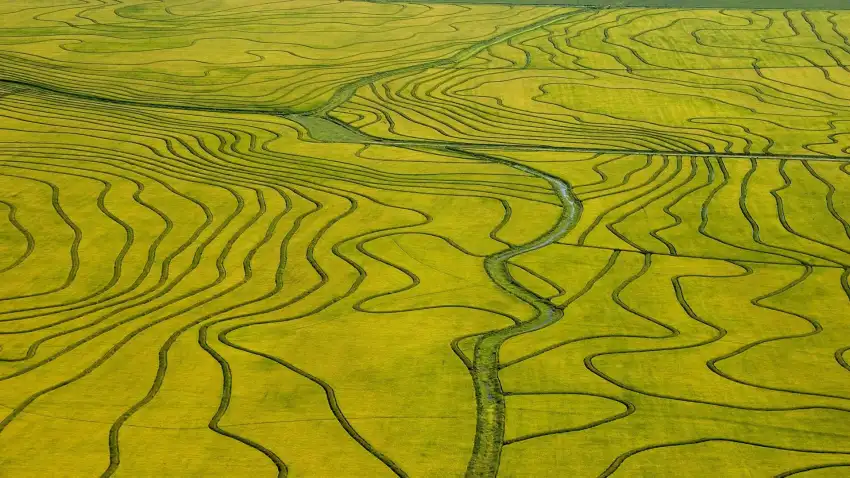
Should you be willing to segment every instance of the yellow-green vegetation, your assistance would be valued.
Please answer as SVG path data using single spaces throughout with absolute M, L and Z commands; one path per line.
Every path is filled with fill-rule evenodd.
M 819 11 L 739 11 L 626 9 L 585 11 L 495 44 L 450 68 L 424 68 L 406 75 L 395 75 L 361 87 L 350 101 L 339 108 L 338 117 L 371 134 L 396 139 L 427 138 L 468 143 L 527 144 L 636 151 L 756 153 L 845 155 L 850 147 L 850 77 L 844 65 L 850 63 L 850 13 Z
M 0 7 L 0 477 L 87 476 L 530 477 L 847 476 L 850 471 L 850 48 L 848 11 L 564 8 L 526 5 L 442 4 L 318 0 L 43 1 L 15 1 Z
M 475 6 L 356 3 L 320 0 L 293 0 L 270 2 L 266 0 L 174 1 L 156 3 L 134 0 L 127 2 L 83 2 L 91 5 L 58 7 L 52 1 L 41 5 L 26 1 L 5 2 L 0 13 L 4 21 L 1 34 L 0 73 L 3 78 L 41 86 L 45 88 L 118 101 L 246 111 L 296 112 L 312 109 L 325 103 L 337 88 L 364 76 L 446 58 L 465 46 L 523 26 L 559 12 L 551 7 Z

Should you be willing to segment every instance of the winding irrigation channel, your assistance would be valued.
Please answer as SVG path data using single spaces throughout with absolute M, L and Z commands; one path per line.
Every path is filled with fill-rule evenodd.
M 502 344 L 510 338 L 543 329 L 563 318 L 563 310 L 519 283 L 511 275 L 507 267 L 510 260 L 522 254 L 534 251 L 554 243 L 568 233 L 578 222 L 582 209 L 581 202 L 572 194 L 569 184 L 564 180 L 527 166 L 504 159 L 463 152 L 484 161 L 500 163 L 549 182 L 561 204 L 561 213 L 556 223 L 542 235 L 525 244 L 515 245 L 486 257 L 484 263 L 487 274 L 501 289 L 534 307 L 536 312 L 532 319 L 512 326 L 483 334 L 476 342 L 471 373 L 476 396 L 477 412 L 476 432 L 473 452 L 467 470 L 467 477 L 496 477 L 498 470 L 505 429 L 505 400 L 499 377 L 499 352 Z
M 564 180 L 523 164 L 500 157 L 470 152 L 454 145 L 429 142 L 429 146 L 447 150 L 472 160 L 501 164 L 546 181 L 550 184 L 561 205 L 561 213 L 555 224 L 542 235 L 524 244 L 514 245 L 484 258 L 484 267 L 490 279 L 506 292 L 531 305 L 536 311 L 532 319 L 501 329 L 485 333 L 477 339 L 470 371 L 476 398 L 476 429 L 473 449 L 466 473 L 469 478 L 497 477 L 505 430 L 505 398 L 499 377 L 499 354 L 502 344 L 511 338 L 545 328 L 561 319 L 564 312 L 551 302 L 525 287 L 513 278 L 508 269 L 509 261 L 517 256 L 543 248 L 565 236 L 578 222 L 582 208 L 580 201 L 572 193 L 569 184 Z M 453 64 L 471 57 L 490 46 L 531 30 L 580 14 L 583 10 L 552 16 L 479 42 L 448 58 L 431 62 L 373 74 L 343 86 L 322 107 L 303 115 L 290 115 L 290 119 L 302 124 L 315 141 L 330 142 L 334 140 L 372 140 L 376 139 L 331 120 L 329 113 L 350 99 L 358 89 L 385 78 L 438 66 Z
M 543 234 L 524 244 L 514 245 L 484 258 L 484 267 L 491 280 L 506 292 L 535 308 L 534 318 L 508 327 L 484 333 L 477 339 L 470 371 L 476 398 L 476 429 L 473 449 L 466 473 L 467 478 L 493 478 L 497 476 L 505 432 L 505 397 L 499 377 L 499 354 L 502 344 L 514 337 L 543 329 L 559 321 L 564 315 L 563 310 L 550 301 L 527 288 L 513 278 L 508 269 L 509 261 L 516 257 L 548 246 L 562 238 L 574 228 L 580 218 L 582 207 L 567 181 L 524 164 L 500 157 L 465 150 L 452 145 L 444 145 L 441 149 L 475 161 L 505 165 L 521 172 L 547 181 L 561 204 L 561 213 L 553 226 Z M 334 124 L 320 116 L 302 117 L 297 119 L 315 141 L 332 144 L 328 129 L 334 129 Z
M 524 164 L 500 157 L 465 150 L 452 145 L 444 145 L 441 149 L 475 161 L 505 165 L 521 172 L 544 180 L 549 183 L 561 206 L 561 213 L 553 226 L 543 234 L 528 242 L 511 246 L 484 258 L 484 267 L 491 280 L 507 293 L 532 306 L 535 310 L 534 318 L 508 327 L 484 333 L 477 339 L 470 371 L 476 398 L 476 429 L 473 449 L 466 473 L 467 478 L 493 478 L 497 476 L 505 432 L 505 397 L 499 377 L 499 354 L 502 344 L 514 337 L 543 329 L 559 321 L 564 314 L 562 309 L 524 286 L 511 276 L 508 267 L 509 261 L 516 257 L 548 246 L 562 238 L 574 228 L 580 218 L 582 207 L 567 181 Z M 314 140 L 324 143 L 333 143 L 327 132 L 334 127 L 327 119 L 319 116 L 297 118 Z
M 532 319 L 509 327 L 485 333 L 478 338 L 474 350 L 473 365 L 470 371 L 476 398 L 476 429 L 473 450 L 465 475 L 470 478 L 497 477 L 505 430 L 505 398 L 499 377 L 499 354 L 502 344 L 510 338 L 545 328 L 561 319 L 564 312 L 549 301 L 522 285 L 512 277 L 508 269 L 508 262 L 517 256 L 540 249 L 555 242 L 566 235 L 577 223 L 582 209 L 579 200 L 572 194 L 569 184 L 564 180 L 523 164 L 499 157 L 469 152 L 452 145 L 436 142 L 427 145 L 456 153 L 472 160 L 502 164 L 527 174 L 546 180 L 552 187 L 562 206 L 561 213 L 555 224 L 544 234 L 525 244 L 511 246 L 484 259 L 484 267 L 488 275 L 501 289 L 534 307 L 536 312 Z M 341 87 L 325 105 L 305 115 L 294 115 L 290 118 L 306 128 L 315 141 L 330 142 L 334 140 L 376 140 L 367 135 L 332 120 L 329 113 L 350 99 L 359 88 L 389 77 L 434 67 L 453 64 L 469 58 L 490 46 L 518 35 L 579 14 L 584 10 L 552 16 L 479 42 L 448 58 L 431 62 L 373 74 Z
M 524 244 L 514 245 L 484 258 L 484 267 L 491 280 L 506 292 L 531 305 L 536 311 L 532 319 L 512 326 L 485 333 L 477 339 L 470 371 L 476 398 L 476 429 L 473 450 L 466 472 L 468 478 L 493 478 L 497 477 L 505 432 L 505 398 L 499 377 L 499 354 L 502 344 L 511 338 L 545 328 L 561 319 L 564 312 L 551 302 L 525 287 L 513 278 L 508 269 L 508 262 L 517 256 L 543 248 L 565 236 L 577 224 L 582 208 L 580 202 L 572 193 L 569 184 L 564 180 L 523 164 L 500 157 L 471 152 L 447 143 L 429 142 L 428 147 L 449 151 L 471 160 L 501 164 L 546 181 L 550 184 L 561 205 L 561 213 L 555 224 L 542 235 Z M 372 142 L 377 139 L 331 119 L 329 113 L 350 99 L 359 88 L 388 77 L 443 65 L 453 64 L 473 56 L 489 46 L 526 32 L 580 14 L 582 10 L 552 16 L 475 44 L 446 59 L 373 74 L 341 87 L 324 106 L 306 114 L 286 116 L 305 127 L 314 140 L 321 142 L 348 141 Z

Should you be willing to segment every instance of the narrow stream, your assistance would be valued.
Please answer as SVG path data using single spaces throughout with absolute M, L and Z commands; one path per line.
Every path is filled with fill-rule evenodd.
M 515 325 L 483 334 L 476 342 L 471 372 L 476 399 L 476 430 L 473 451 L 465 475 L 470 478 L 493 478 L 497 477 L 505 429 L 505 399 L 499 376 L 499 352 L 503 343 L 510 338 L 543 329 L 563 318 L 563 311 L 551 302 L 522 285 L 512 277 L 508 269 L 508 263 L 514 257 L 543 248 L 554 243 L 565 236 L 578 222 L 582 209 L 581 203 L 573 194 L 568 183 L 562 179 L 521 163 L 504 158 L 465 150 L 450 146 L 439 147 L 439 143 L 435 142 L 434 146 L 477 161 L 501 164 L 547 181 L 551 186 L 562 207 L 561 213 L 555 224 L 547 231 L 538 237 L 524 244 L 514 245 L 484 258 L 484 267 L 488 275 L 501 289 L 534 307 L 536 312 L 533 318 Z M 344 135 L 329 127 L 330 121 L 323 117 L 291 118 L 300 123 L 314 140 L 325 142 Z
M 561 215 L 553 227 L 539 237 L 525 244 L 511 246 L 507 249 L 485 257 L 484 264 L 487 274 L 501 289 L 534 307 L 536 314 L 528 321 L 482 335 L 476 343 L 471 371 L 477 406 L 476 431 L 472 456 L 467 467 L 466 477 L 496 477 L 504 440 L 505 420 L 505 400 L 499 377 L 499 352 L 502 344 L 512 337 L 542 329 L 560 320 L 564 312 L 548 300 L 538 295 L 515 280 L 508 271 L 508 262 L 515 257 L 550 245 L 566 235 L 578 222 L 582 207 L 571 191 L 569 184 L 561 179 L 529 166 L 504 158 L 466 151 L 455 146 L 435 141 L 425 147 L 451 151 L 473 160 L 504 165 L 549 182 L 562 207 Z M 359 88 L 383 79 L 441 66 L 450 66 L 471 57 L 492 45 L 529 31 L 585 13 L 585 8 L 545 18 L 472 45 L 450 57 L 372 74 L 344 86 L 337 90 L 327 103 L 313 111 L 287 117 L 303 126 L 314 140 L 321 142 L 348 142 L 393 144 L 393 142 L 374 138 L 340 122 L 331 119 L 329 113 L 350 99 Z
M 568 183 L 561 179 L 523 164 L 496 157 L 454 150 L 480 160 L 502 164 L 523 172 L 548 181 L 551 185 L 562 206 L 562 211 L 556 223 L 542 235 L 527 243 L 514 246 L 486 257 L 483 263 L 487 274 L 499 287 L 535 308 L 536 312 L 532 319 L 512 326 L 484 334 L 476 342 L 471 373 L 476 396 L 477 410 L 476 432 L 473 453 L 468 465 L 466 477 L 497 477 L 505 429 L 505 399 L 499 376 L 499 351 L 504 342 L 513 337 L 545 328 L 561 319 L 564 312 L 551 302 L 523 286 L 512 277 L 508 269 L 508 262 L 519 255 L 537 250 L 553 243 L 566 235 L 578 222 L 582 208 L 581 204 L 573 194 Z

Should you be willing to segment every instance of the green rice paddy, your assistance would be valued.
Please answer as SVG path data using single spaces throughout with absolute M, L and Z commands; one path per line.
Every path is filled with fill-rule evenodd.
M 288 477 L 850 477 L 850 10 L 837 3 L 745 3 L 578 5 L 511 2 L 379 2 L 310 0 L 12 1 L 0 4 L 0 477 Z

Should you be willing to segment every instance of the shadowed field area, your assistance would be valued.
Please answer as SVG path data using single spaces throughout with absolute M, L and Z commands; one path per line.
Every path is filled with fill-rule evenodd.
M 43 0 L 0 4 L 0 476 L 608 477 L 795 476 L 850 477 L 850 46 L 850 12 L 813 6 L 800 9 L 651 8 L 289 0 L 59 2 Z

